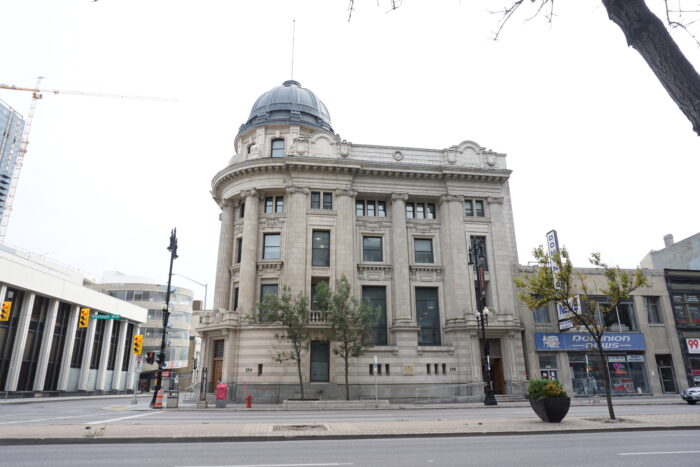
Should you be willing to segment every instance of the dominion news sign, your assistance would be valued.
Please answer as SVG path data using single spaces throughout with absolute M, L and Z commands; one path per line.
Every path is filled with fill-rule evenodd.
M 597 348 L 595 341 L 591 335 L 583 333 L 535 333 L 536 349 L 539 351 L 583 351 L 595 349 Z M 636 351 L 645 350 L 645 344 L 643 335 L 639 333 L 605 333 L 602 339 L 603 350 L 630 351 Z

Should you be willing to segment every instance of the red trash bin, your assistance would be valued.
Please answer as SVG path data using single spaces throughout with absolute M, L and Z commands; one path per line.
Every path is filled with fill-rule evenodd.
M 227 384 L 219 383 L 216 387 L 216 408 L 225 408 L 227 399 Z
M 246 406 L 247 408 L 251 408 L 252 406 L 252 397 L 251 395 L 247 395 L 245 399 L 246 399 Z

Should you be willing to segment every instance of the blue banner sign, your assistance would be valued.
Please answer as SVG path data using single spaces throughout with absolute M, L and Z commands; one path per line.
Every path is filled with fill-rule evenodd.
M 592 350 L 597 348 L 596 344 L 592 336 L 586 333 L 535 333 L 536 349 L 540 351 L 581 351 Z M 637 333 L 604 333 L 602 343 L 604 350 L 627 351 L 646 350 L 643 334 Z

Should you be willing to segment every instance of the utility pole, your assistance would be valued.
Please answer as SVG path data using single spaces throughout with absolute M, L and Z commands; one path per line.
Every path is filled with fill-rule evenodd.
M 158 364 L 158 368 L 156 374 L 156 379 L 153 397 L 150 405 L 151 409 L 155 407 L 158 392 L 162 389 L 162 371 L 166 361 L 165 358 L 165 351 L 167 327 L 170 312 L 169 309 L 170 302 L 172 273 L 174 260 L 178 258 L 177 253 L 177 246 L 176 227 L 171 231 L 170 242 L 167 249 L 171 254 L 165 304 L 163 308 L 163 326 L 160 350 L 157 360 Z
M 485 361 L 484 370 L 485 388 L 484 405 L 489 406 L 493 406 L 497 405 L 497 401 L 494 395 L 490 361 L 490 347 L 486 335 L 486 330 L 485 328 L 489 313 L 486 303 L 486 284 L 484 270 L 484 264 L 486 260 L 485 247 L 484 243 L 475 243 L 474 248 L 469 248 L 469 265 L 476 263 L 477 277 L 476 287 L 477 297 L 477 309 L 476 316 L 478 324 L 480 325 L 483 343 Z

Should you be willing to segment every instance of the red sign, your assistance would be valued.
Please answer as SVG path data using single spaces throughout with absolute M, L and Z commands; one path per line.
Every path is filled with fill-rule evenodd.
M 162 371 L 162 377 L 171 377 L 171 371 L 167 370 L 163 370 L 165 371 Z
M 700 338 L 686 338 L 687 350 L 688 348 L 688 353 L 693 354 L 700 354 Z

